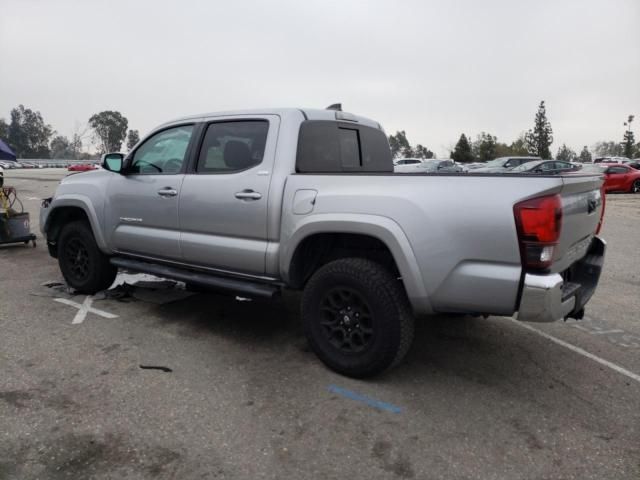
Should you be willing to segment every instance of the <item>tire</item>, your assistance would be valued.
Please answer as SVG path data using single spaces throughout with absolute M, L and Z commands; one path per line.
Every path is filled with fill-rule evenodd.
M 81 293 L 92 294 L 108 288 L 113 282 L 117 273 L 117 267 L 110 264 L 108 257 L 101 252 L 96 243 L 91 229 L 85 221 L 75 221 L 64 225 L 58 238 L 58 260 L 60 269 L 67 284 Z
M 636 179 L 632 184 L 631 189 L 631 193 L 640 193 L 640 179 Z
M 414 318 L 401 282 L 382 266 L 370 260 L 359 258 L 347 258 L 333 261 L 323 266 L 311 277 L 304 290 L 302 300 L 302 314 L 304 331 L 312 349 L 324 364 L 333 370 L 349 377 L 362 378 L 378 374 L 400 363 L 410 348 L 414 332 Z

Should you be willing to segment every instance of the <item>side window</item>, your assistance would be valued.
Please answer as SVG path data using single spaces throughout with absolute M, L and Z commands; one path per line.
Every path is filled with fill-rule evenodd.
M 608 173 L 618 174 L 622 174 L 627 173 L 627 171 L 625 167 L 615 167 L 615 166 L 609 168 Z
M 541 167 L 542 171 L 546 172 L 547 171 L 551 171 L 556 169 L 556 166 L 555 162 L 546 162 L 541 165 Z
M 148 139 L 134 152 L 129 170 L 131 173 L 146 174 L 175 174 L 180 172 L 186 159 L 187 148 L 191 139 L 193 129 L 193 125 L 186 125 L 172 128 L 159 132 Z
M 247 121 L 232 121 L 211 123 L 207 128 L 199 155 L 197 167 L 197 173 L 231 173 L 245 170 L 260 164 L 263 158 L 269 125 L 267 120 L 249 120 Z

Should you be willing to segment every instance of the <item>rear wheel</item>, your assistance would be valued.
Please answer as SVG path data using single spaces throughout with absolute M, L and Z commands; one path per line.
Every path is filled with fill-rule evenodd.
M 330 368 L 344 375 L 355 377 L 365 377 L 377 374 L 399 363 L 404 357 L 413 341 L 414 319 L 400 281 L 381 265 L 370 260 L 358 258 L 337 259 L 320 268 L 312 277 L 304 290 L 302 302 L 302 313 L 305 333 L 312 348 L 319 358 Z
M 88 224 L 83 221 L 75 221 L 67 224 L 62 228 L 58 241 L 58 260 L 61 271 L 68 285 L 82 293 L 92 294 L 107 288 L 113 283 L 117 273 L 117 267 L 110 264 L 108 257 L 101 252 L 96 243 L 92 232 Z
M 631 193 L 640 193 L 640 179 L 638 179 L 634 181 L 631 188 Z

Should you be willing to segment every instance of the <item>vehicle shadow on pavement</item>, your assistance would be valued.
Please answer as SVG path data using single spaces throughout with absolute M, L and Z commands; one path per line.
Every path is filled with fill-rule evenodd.
M 283 297 L 271 301 L 259 299 L 249 301 L 236 299 L 234 295 L 224 295 L 213 292 L 198 293 L 186 299 L 154 307 L 155 314 L 161 319 L 160 328 L 173 327 L 176 334 L 182 337 L 193 338 L 205 335 L 212 335 L 255 348 L 272 348 L 281 349 L 285 344 L 295 345 L 299 348 L 306 349 L 306 343 L 303 336 L 299 313 L 299 294 L 287 291 Z
M 499 317 L 446 316 L 441 315 L 417 319 L 414 342 L 405 360 L 395 368 L 365 381 L 368 385 L 378 385 L 401 389 L 417 381 L 443 391 L 444 396 L 450 395 L 452 385 L 462 390 L 470 388 L 492 394 L 499 393 L 524 400 L 563 405 L 570 399 L 586 406 L 592 404 L 588 394 L 589 385 L 581 381 L 568 382 L 566 378 L 566 364 L 562 363 L 565 353 L 551 346 L 552 353 L 528 332 Z M 241 351 L 260 352 L 259 362 L 267 362 L 275 373 L 311 362 L 321 369 L 321 363 L 310 350 L 302 329 L 299 308 L 299 293 L 287 292 L 283 297 L 274 301 L 256 300 L 248 302 L 238 301 L 232 296 L 204 293 L 168 304 L 152 306 L 160 329 L 170 329 L 174 334 L 187 340 L 209 336 L 242 346 Z M 263 364 L 258 370 L 265 372 Z M 585 368 L 580 362 L 577 368 Z
M 207 292 L 164 305 L 153 306 L 155 316 L 159 318 L 158 327 L 171 330 L 181 338 L 199 338 L 210 335 L 265 353 L 273 352 L 275 358 L 280 358 L 283 351 L 296 351 L 305 356 L 310 355 L 316 361 L 303 334 L 299 308 L 300 294 L 295 292 L 286 292 L 282 297 L 272 301 L 263 300 L 239 301 L 234 297 Z M 508 379 L 512 372 L 518 378 L 522 372 L 506 370 L 503 353 L 518 350 L 517 344 L 505 349 L 505 336 L 496 322 L 491 322 L 494 328 L 487 328 L 487 320 L 468 316 L 453 317 L 445 316 L 417 318 L 414 343 L 406 359 L 398 367 L 368 381 L 386 383 L 398 381 L 406 376 L 428 377 L 437 371 L 483 383 L 490 383 Z

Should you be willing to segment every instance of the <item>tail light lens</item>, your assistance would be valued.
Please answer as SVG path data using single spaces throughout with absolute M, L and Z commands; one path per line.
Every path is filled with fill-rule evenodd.
M 520 246 L 521 256 L 524 267 L 531 270 L 544 270 L 549 268 L 553 261 L 556 247 L 560 236 L 562 220 L 562 207 L 560 195 L 552 195 L 526 200 L 515 205 L 514 212 Z

